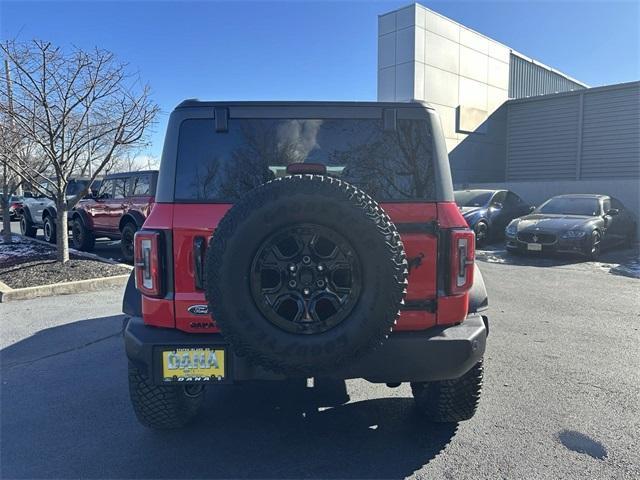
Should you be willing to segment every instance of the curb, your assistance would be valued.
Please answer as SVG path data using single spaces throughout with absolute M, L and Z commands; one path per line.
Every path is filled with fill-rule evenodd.
M 16 289 L 12 289 L 5 284 L 0 282 L 0 303 L 19 300 L 23 300 L 49 296 L 89 292 L 99 290 L 106 288 L 120 287 L 124 288 L 128 280 L 130 275 L 125 274 L 109 277 L 104 277 L 93 279 L 75 281 Z

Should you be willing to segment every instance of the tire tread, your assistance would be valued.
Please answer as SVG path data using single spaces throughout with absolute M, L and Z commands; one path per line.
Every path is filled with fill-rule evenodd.
M 458 422 L 470 419 L 474 416 L 481 396 L 484 369 L 482 359 L 466 373 L 458 379 L 418 383 L 411 383 L 412 391 L 417 407 L 421 414 L 433 422 L 442 423 Z

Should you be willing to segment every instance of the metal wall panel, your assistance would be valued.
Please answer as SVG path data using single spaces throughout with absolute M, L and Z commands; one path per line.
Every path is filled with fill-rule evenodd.
M 640 81 L 626 84 L 589 89 L 568 93 L 508 101 L 507 106 L 507 164 L 506 179 L 514 181 L 541 180 L 587 180 L 640 178 Z
M 571 80 L 566 77 L 512 53 L 510 56 L 509 75 L 509 98 L 515 99 L 561 92 L 584 89 L 584 86 Z
M 508 104 L 507 170 L 506 175 L 507 180 L 555 180 L 576 178 L 576 168 L 578 137 L 579 97 L 576 95 L 519 103 Z
M 629 178 L 640 178 L 640 83 L 636 83 L 624 88 L 591 92 L 586 92 L 584 96 L 583 113 L 582 149 L 580 179 Z

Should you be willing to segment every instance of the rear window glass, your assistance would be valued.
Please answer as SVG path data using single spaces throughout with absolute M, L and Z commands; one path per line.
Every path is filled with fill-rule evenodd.
M 184 120 L 180 129 L 175 188 L 175 200 L 233 202 L 250 190 L 267 181 L 286 174 L 286 166 L 297 163 L 325 164 L 328 175 L 341 178 L 361 188 L 379 201 L 417 201 L 432 200 L 435 195 L 432 154 L 432 139 L 428 121 L 398 119 L 396 130 L 384 130 L 382 119 L 230 119 L 228 132 L 216 132 L 213 119 Z
M 152 186 L 151 175 L 147 174 L 143 175 L 139 175 L 133 176 L 130 180 L 129 195 L 134 196 L 147 196 L 152 195 Z

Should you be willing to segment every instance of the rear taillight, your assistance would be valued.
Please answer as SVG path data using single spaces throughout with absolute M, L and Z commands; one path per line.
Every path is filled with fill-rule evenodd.
M 134 238 L 134 260 L 136 287 L 142 294 L 153 297 L 159 297 L 163 295 L 161 269 L 160 246 L 160 233 L 142 230 L 136 233 Z
M 450 235 L 450 248 L 449 259 L 450 263 L 449 282 L 449 294 L 461 294 L 467 292 L 473 285 L 475 250 L 475 236 L 473 232 L 467 229 L 452 229 Z

